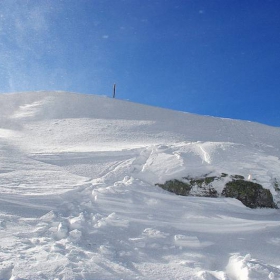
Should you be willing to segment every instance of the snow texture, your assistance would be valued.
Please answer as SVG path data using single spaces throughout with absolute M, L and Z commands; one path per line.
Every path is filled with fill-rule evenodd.
M 100 96 L 57 92 L 33 92 L 0 95 L 0 261 L 0 279 L 190 279 L 219 280 L 280 279 L 280 209 L 248 209 L 239 201 L 229 198 L 181 197 L 165 191 L 154 185 L 170 179 L 209 174 L 238 174 L 261 184 L 271 190 L 275 201 L 279 206 L 280 159 L 280 129 L 256 123 L 196 115 L 141 105 Z M 223 186 L 218 184 L 219 192 Z

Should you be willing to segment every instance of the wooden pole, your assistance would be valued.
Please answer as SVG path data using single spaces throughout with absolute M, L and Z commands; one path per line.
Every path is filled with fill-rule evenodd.
M 113 98 L 115 98 L 116 90 L 116 84 L 114 84 L 113 87 Z

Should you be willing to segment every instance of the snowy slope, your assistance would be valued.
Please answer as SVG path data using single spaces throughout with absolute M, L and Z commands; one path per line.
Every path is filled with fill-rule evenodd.
M 202 116 L 151 107 L 99 96 L 57 92 L 32 92 L 34 93 L 0 94 L 0 235 L 0 279 L 221 279 L 280 279 L 280 211 L 273 209 L 249 209 L 235 199 L 223 198 L 181 197 L 164 191 L 154 185 L 170 179 L 207 174 L 239 174 L 252 179 L 271 190 L 275 201 L 279 203 L 279 195 L 273 187 L 275 180 L 280 182 L 280 129 L 255 123 Z

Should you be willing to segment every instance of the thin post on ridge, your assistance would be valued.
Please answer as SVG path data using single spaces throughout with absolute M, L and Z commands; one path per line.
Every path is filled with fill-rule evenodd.
M 115 98 L 116 90 L 116 84 L 114 82 L 113 89 L 113 98 Z

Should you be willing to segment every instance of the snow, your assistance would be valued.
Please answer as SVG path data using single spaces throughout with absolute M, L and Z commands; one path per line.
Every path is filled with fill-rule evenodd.
M 0 259 L 0 279 L 192 279 L 219 280 L 280 279 L 280 213 L 278 209 L 248 209 L 240 201 L 230 198 L 182 197 L 167 192 L 154 185 L 170 179 L 209 174 L 238 174 L 255 181 L 270 189 L 276 203 L 280 201 L 279 194 L 274 187 L 275 180 L 280 182 L 280 129 L 250 122 L 202 116 L 141 105 L 100 96 L 58 92 L 30 92 L 30 93 L 0 94 Z M 220 193 L 224 185 L 221 180 L 215 187 Z

